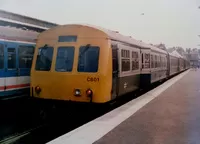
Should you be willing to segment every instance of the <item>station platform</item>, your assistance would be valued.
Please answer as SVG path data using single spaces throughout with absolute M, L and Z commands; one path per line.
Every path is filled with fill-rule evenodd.
M 172 78 L 156 88 L 137 98 L 114 110 L 72 131 L 48 143 L 51 144 L 65 144 L 63 143 L 90 144 L 92 143 L 97 144 L 166 144 L 200 144 L 200 70 L 188 70 Z

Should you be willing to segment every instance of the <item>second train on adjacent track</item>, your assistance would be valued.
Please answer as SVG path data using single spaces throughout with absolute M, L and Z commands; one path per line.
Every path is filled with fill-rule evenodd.
M 58 26 L 41 33 L 38 37 L 31 72 L 31 96 L 41 100 L 49 100 L 68 101 L 90 103 L 105 103 L 113 100 L 127 93 L 137 90 L 137 89 L 147 87 L 153 83 L 166 79 L 189 68 L 189 62 L 183 57 L 179 55 L 169 53 L 156 47 L 134 39 L 128 36 L 124 36 L 117 32 L 94 26 L 84 25 L 73 24 L 69 25 Z

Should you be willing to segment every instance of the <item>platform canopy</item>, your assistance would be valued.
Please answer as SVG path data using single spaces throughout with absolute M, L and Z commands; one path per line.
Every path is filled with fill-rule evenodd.
M 58 24 L 45 21 L 30 17 L 17 14 L 9 12 L 2 10 L 0 10 L 0 26 L 5 26 L 14 27 L 26 30 L 36 31 L 37 32 L 41 32 L 47 29 L 57 26 Z

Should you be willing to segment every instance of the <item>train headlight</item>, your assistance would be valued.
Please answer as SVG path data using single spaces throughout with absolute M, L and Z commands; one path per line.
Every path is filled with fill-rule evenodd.
M 87 91 L 86 89 L 86 94 L 88 97 L 92 97 L 93 93 L 94 92 L 90 89 L 88 89 Z
M 76 96 L 80 96 L 81 94 L 80 90 L 79 89 L 75 89 L 74 92 L 75 97 Z
M 41 88 L 38 86 L 35 87 L 35 92 L 38 93 L 40 93 L 41 92 Z

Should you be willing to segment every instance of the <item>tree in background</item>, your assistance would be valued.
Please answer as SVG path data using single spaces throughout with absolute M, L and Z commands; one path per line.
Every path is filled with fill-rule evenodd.
M 155 45 L 155 46 L 163 50 L 167 51 L 167 49 L 165 45 L 166 44 L 161 43 L 157 45 Z
M 185 50 L 181 47 L 176 47 L 176 51 L 181 55 L 183 56 L 185 54 Z
M 186 53 L 190 54 L 192 50 L 190 49 L 192 48 L 186 48 Z

